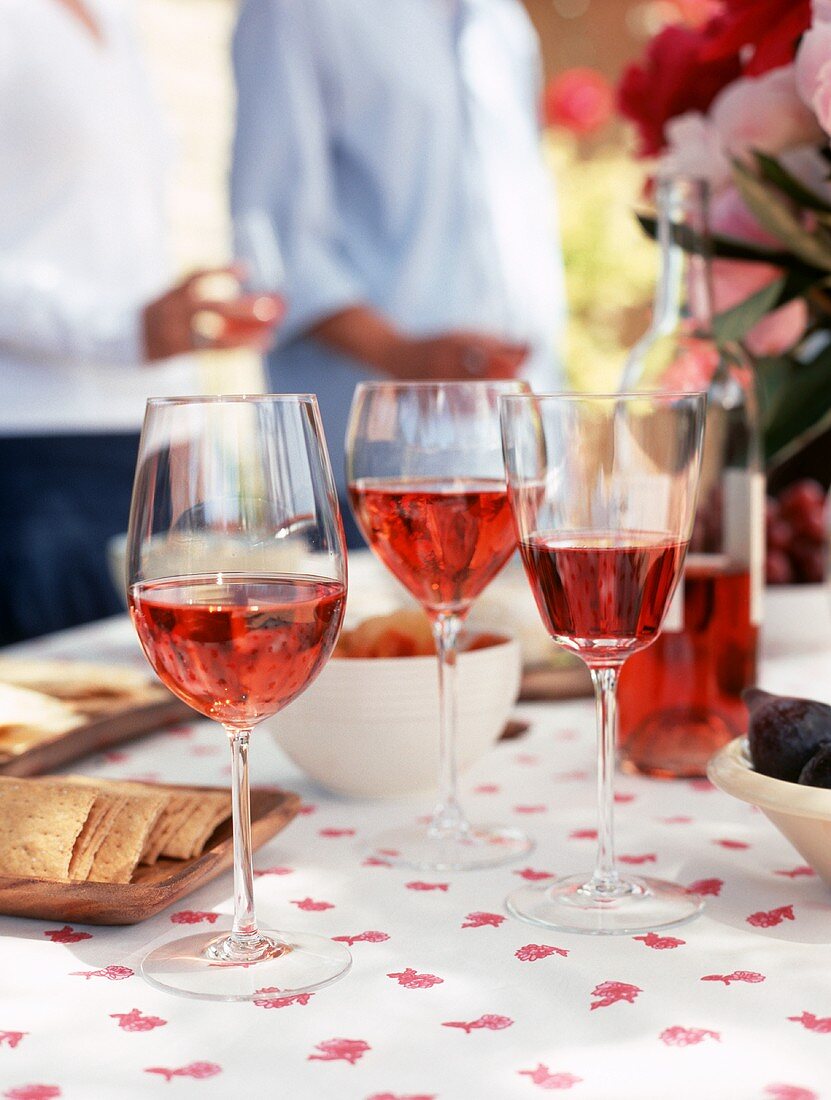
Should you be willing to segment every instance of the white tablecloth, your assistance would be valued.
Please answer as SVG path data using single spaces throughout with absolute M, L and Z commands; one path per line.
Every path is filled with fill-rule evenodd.
M 594 717 L 590 702 L 519 707 L 534 726 L 527 736 L 501 745 L 463 778 L 463 789 L 471 817 L 520 823 L 537 839 L 536 850 L 518 865 L 467 874 L 421 874 L 365 862 L 359 843 L 380 828 L 424 813 L 424 803 L 361 803 L 335 798 L 306 782 L 264 735 L 252 754 L 255 782 L 289 786 L 303 794 L 305 814 L 255 855 L 257 906 L 264 926 L 302 928 L 351 939 L 355 966 L 343 981 L 310 997 L 239 1004 L 197 1002 L 157 992 L 134 973 L 147 946 L 198 928 L 219 927 L 232 911 L 230 873 L 145 924 L 126 928 L 85 927 L 0 918 L 0 1096 L 14 1100 L 158 1097 L 377 1100 L 529 1100 L 562 1090 L 581 1100 L 702 1100 L 804 1100 L 831 1095 L 831 895 L 761 814 L 698 781 L 665 783 L 624 776 L 618 782 L 618 849 L 623 862 L 697 887 L 708 896 L 704 916 L 667 934 L 604 939 L 548 932 L 505 917 L 504 897 L 519 881 L 589 869 L 594 856 Z M 826 595 L 819 589 L 776 592 L 770 600 L 762 685 L 774 690 L 831 699 L 831 636 Z M 226 743 L 216 728 L 200 720 L 83 762 L 89 774 L 208 784 L 227 783 Z M 127 620 L 116 620 L 21 647 L 21 651 L 96 660 L 137 659 Z

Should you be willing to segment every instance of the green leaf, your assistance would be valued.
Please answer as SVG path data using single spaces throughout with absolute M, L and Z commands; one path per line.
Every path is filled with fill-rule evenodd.
M 831 248 L 819 241 L 815 235 L 804 229 L 785 201 L 773 187 L 753 174 L 748 168 L 739 162 L 734 162 L 733 169 L 734 179 L 744 201 L 761 225 L 775 236 L 790 250 L 807 263 L 826 271 L 831 271 Z
M 831 419 L 831 343 L 810 362 L 796 365 L 785 385 L 781 390 L 765 432 L 765 449 L 770 462 L 777 463 L 803 446 L 811 438 L 820 432 Z
M 756 150 L 754 155 L 763 177 L 779 190 L 804 208 L 825 214 L 831 214 L 831 205 L 804 185 L 774 158 Z
M 817 272 L 813 270 L 809 273 L 793 272 L 780 277 L 735 306 L 716 316 L 714 324 L 717 338 L 720 342 L 741 341 L 751 329 L 769 313 L 799 297 L 803 297 L 810 288 L 818 282 Z
M 714 257 L 749 262 L 764 263 L 790 270 L 804 272 L 812 272 L 815 278 L 819 279 L 827 275 L 826 269 L 807 264 L 790 252 L 764 248 L 738 239 L 713 233 L 710 237 L 710 249 Z M 676 242 L 686 251 L 700 254 L 706 249 L 699 235 L 686 226 L 675 226 L 673 235 Z M 638 221 L 646 233 L 653 239 L 657 239 L 657 220 L 653 215 L 637 214 Z

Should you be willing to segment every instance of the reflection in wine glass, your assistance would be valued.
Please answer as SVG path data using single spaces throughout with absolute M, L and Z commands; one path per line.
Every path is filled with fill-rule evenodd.
M 166 944 L 147 955 L 141 971 L 152 984 L 190 996 L 226 1000 L 248 1000 L 262 987 L 276 987 L 286 995 L 322 988 L 345 973 L 352 960 L 343 945 L 315 935 L 260 931 L 255 920 L 248 773 L 249 738 L 254 726 L 284 708 L 310 685 L 328 659 L 340 630 L 346 595 L 346 565 L 340 516 L 315 398 L 307 395 L 150 400 L 143 428 L 128 535 L 128 594 L 131 613 L 142 647 L 160 679 L 192 708 L 223 725 L 231 745 L 234 846 L 234 919 L 231 933 L 215 931 Z
M 576 875 L 544 888 L 525 887 L 512 894 L 507 903 L 511 913 L 531 922 L 567 931 L 624 934 L 678 923 L 696 914 L 703 903 L 680 886 L 656 879 L 621 875 L 615 865 L 613 830 L 613 791 L 617 680 L 625 659 L 657 638 L 683 566 L 693 522 L 700 467 L 705 403 L 704 394 L 622 394 L 614 395 L 506 396 L 500 403 L 509 496 L 520 539 L 521 557 L 544 624 L 555 642 L 579 655 L 589 668 L 596 690 L 598 723 L 598 852 L 594 875 Z
M 526 384 L 517 382 L 361 383 L 353 400 L 347 437 L 347 472 L 353 511 L 372 550 L 424 608 L 431 621 L 439 663 L 440 727 L 440 797 L 428 827 L 393 829 L 376 840 L 386 859 L 422 869 L 464 869 L 501 864 L 529 851 L 531 843 L 521 831 L 500 826 L 471 826 L 458 802 L 456 772 L 456 665 L 458 633 L 473 603 L 515 551 L 515 534 L 507 499 L 496 402 L 501 394 L 529 392 Z

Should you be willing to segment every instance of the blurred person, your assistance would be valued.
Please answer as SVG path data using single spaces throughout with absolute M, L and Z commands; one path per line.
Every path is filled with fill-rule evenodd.
M 199 347 L 222 347 L 246 343 L 263 351 L 277 315 L 276 299 L 235 296 L 226 301 L 205 301 L 202 271 L 167 289 L 169 271 L 165 250 L 164 187 L 166 136 L 150 91 L 131 26 L 128 0 L 1 0 L 0 5 L 0 401 L 0 645 L 118 612 L 124 606 L 108 574 L 104 547 L 110 537 L 126 529 L 140 427 L 147 395 L 195 394 L 201 389 L 195 360 L 182 354 Z M 226 336 L 226 321 L 250 320 L 247 340 Z
M 272 388 L 318 393 L 336 476 L 343 492 L 342 454 L 347 413 L 355 384 L 364 378 L 436 379 L 525 376 L 536 389 L 557 389 L 563 384 L 557 345 L 564 321 L 565 299 L 551 178 L 543 159 L 539 123 L 541 76 L 537 37 L 520 0 L 243 0 L 233 48 L 238 100 L 231 187 L 234 218 L 268 217 L 282 249 L 287 314 L 268 363 Z

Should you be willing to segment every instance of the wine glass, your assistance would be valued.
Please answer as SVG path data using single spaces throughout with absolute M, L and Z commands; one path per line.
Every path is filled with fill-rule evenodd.
M 589 668 L 596 692 L 598 729 L 598 850 L 594 875 L 576 875 L 549 886 L 520 888 L 508 898 L 508 911 L 524 920 L 563 931 L 624 934 L 680 923 L 700 911 L 702 900 L 675 884 L 651 878 L 621 876 L 615 865 L 613 830 L 613 790 L 617 680 L 624 660 L 656 639 L 680 577 L 693 524 L 700 465 L 705 405 L 704 394 L 643 394 L 510 396 L 501 400 L 502 431 L 510 501 L 519 534 L 521 557 L 543 622 L 555 642 L 578 654 Z
M 343 945 L 315 935 L 260 931 L 254 913 L 248 766 L 249 737 L 255 725 L 281 710 L 310 685 L 329 657 L 340 630 L 346 597 L 346 563 L 341 520 L 316 399 L 309 395 L 150 399 L 142 432 L 128 535 L 128 595 L 131 615 L 143 649 L 160 680 L 193 709 L 223 725 L 230 743 L 233 806 L 234 918 L 231 933 L 214 931 L 173 941 L 152 951 L 142 963 L 142 974 L 154 985 L 190 996 L 221 1000 L 247 1000 L 265 986 L 287 995 L 321 988 L 343 975 L 352 961 Z
M 431 621 L 439 664 L 440 740 L 439 799 L 427 828 L 415 826 L 390 830 L 376 840 L 385 859 L 421 869 L 458 870 L 502 864 L 530 850 L 531 842 L 519 829 L 469 824 L 457 797 L 456 736 L 457 702 L 455 677 L 459 631 L 474 601 L 516 551 L 516 537 L 507 498 L 497 404 L 500 395 L 530 392 L 522 382 L 360 383 L 353 400 L 347 433 L 347 475 L 353 512 L 373 552 L 424 608 Z

